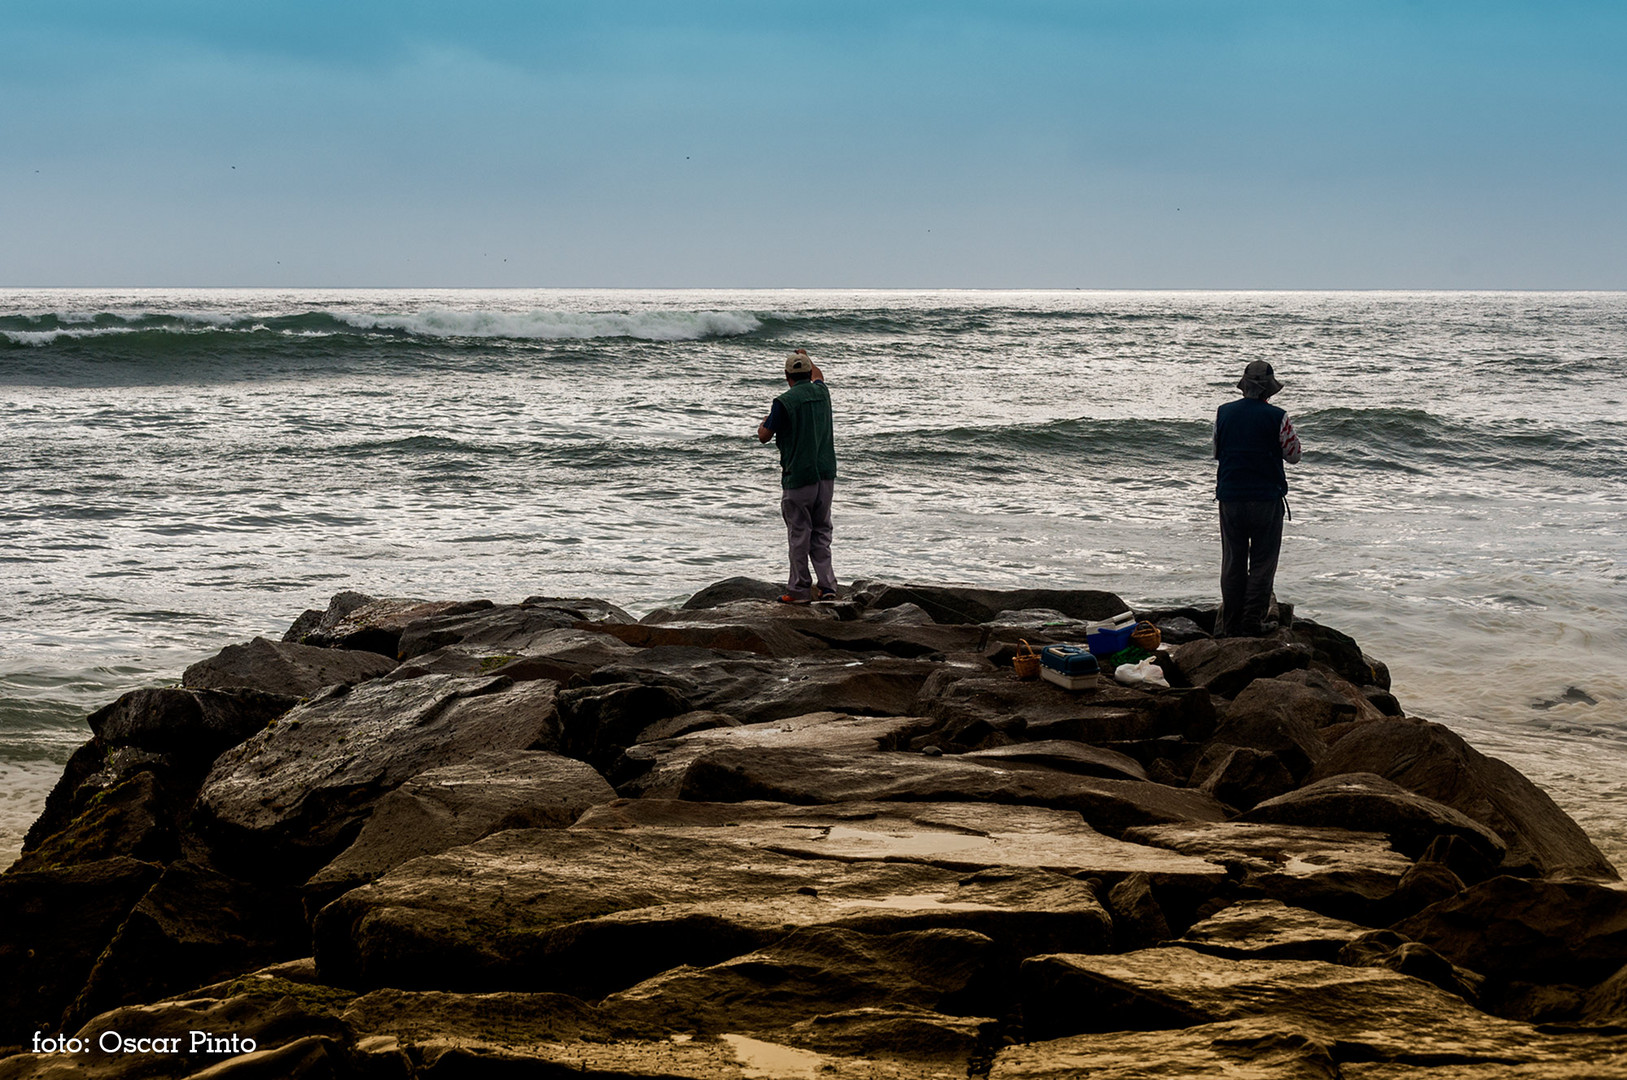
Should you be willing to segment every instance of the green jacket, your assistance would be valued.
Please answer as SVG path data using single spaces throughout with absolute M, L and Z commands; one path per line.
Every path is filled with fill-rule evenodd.
M 776 399 L 782 407 L 785 420 L 774 433 L 782 466 L 782 489 L 792 489 L 836 478 L 837 469 L 833 435 L 833 424 L 829 392 L 823 383 L 810 380 L 794 386 Z

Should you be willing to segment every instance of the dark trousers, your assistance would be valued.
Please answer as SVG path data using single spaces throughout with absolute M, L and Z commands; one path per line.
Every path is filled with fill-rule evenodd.
M 1280 549 L 1284 516 L 1283 502 L 1279 499 L 1266 501 L 1225 501 L 1218 503 L 1222 550 L 1221 569 L 1222 624 L 1216 630 L 1227 636 L 1258 632 L 1270 604 Z

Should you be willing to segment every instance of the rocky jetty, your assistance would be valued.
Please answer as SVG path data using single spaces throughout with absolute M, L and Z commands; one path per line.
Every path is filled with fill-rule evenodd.
M 832 604 L 781 606 L 775 585 L 733 578 L 639 620 L 599 599 L 445 602 L 344 594 L 300 618 L 281 641 L 256 639 L 187 668 L 179 686 L 131 692 L 98 712 L 0 890 L 0 1080 L 53 1077 L 378 1080 L 574 1076 L 629 1078 L 1284 1077 L 1627 1077 L 1627 887 L 1585 834 L 1532 783 L 1438 724 L 1404 714 L 1382 665 L 1339 631 L 1283 612 L 1282 628 L 1262 638 L 1212 639 L 1212 609 L 1138 611 L 1163 632 L 1166 687 L 1104 683 L 1078 692 L 1014 677 L 1010 660 L 1021 645 L 1073 640 L 1129 606 L 1109 592 L 862 583 Z

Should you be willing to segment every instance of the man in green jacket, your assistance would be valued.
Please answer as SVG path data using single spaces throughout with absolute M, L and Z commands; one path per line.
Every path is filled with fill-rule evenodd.
M 785 374 L 789 389 L 774 400 L 770 413 L 760 424 L 757 433 L 761 444 L 774 439 L 778 445 L 782 472 L 781 512 L 787 528 L 790 563 L 788 591 L 778 599 L 789 604 L 836 599 L 836 579 L 832 568 L 830 547 L 832 535 L 831 507 L 836 469 L 830 397 L 820 370 L 805 350 L 798 349 L 786 359 Z M 813 567 L 812 579 L 809 572 L 810 559 Z

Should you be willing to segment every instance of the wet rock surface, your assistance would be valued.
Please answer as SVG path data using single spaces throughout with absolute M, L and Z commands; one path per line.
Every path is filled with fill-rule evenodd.
M 533 597 L 511 604 L 338 595 L 275 641 L 259 638 L 189 668 L 180 687 L 137 691 L 99 711 L 0 890 L 0 1077 L 400 1078 L 549 1076 L 906 1078 L 1209 1075 L 1264 1077 L 1627 1076 L 1627 891 L 1581 830 L 1530 782 L 1438 725 L 1405 716 L 1382 665 L 1341 632 L 1281 610 L 1284 626 L 1263 637 L 1213 640 L 1214 610 L 1187 606 L 1138 613 L 1161 627 L 1172 690 L 1104 684 L 1078 693 L 1011 676 L 1019 642 L 1081 641 L 1088 623 L 1132 609 L 1111 592 L 858 582 L 832 603 L 784 605 L 777 584 L 736 577 L 639 619 L 603 600 Z M 149 1039 L 143 1053 L 37 1048 L 33 1035 L 95 1038 Z M 236 1036 L 194 1048 L 188 1031 Z

